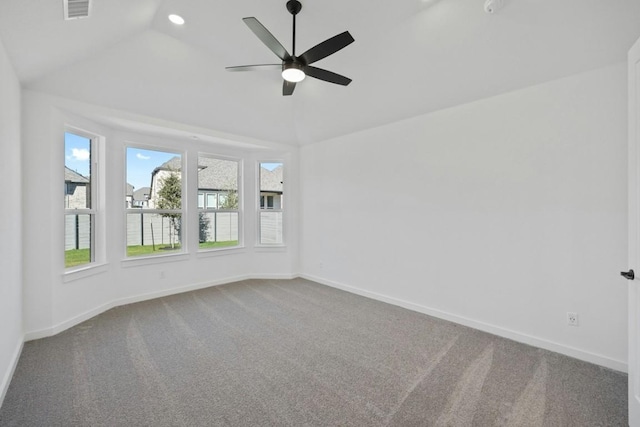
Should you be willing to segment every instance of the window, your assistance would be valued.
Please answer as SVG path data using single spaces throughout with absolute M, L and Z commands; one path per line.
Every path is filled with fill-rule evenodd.
M 65 268 L 71 268 L 93 263 L 95 259 L 96 191 L 96 181 L 93 177 L 97 176 L 96 150 L 94 138 L 77 133 L 65 132 L 64 204 L 65 214 Z
M 260 200 L 260 205 L 261 209 L 273 209 L 274 207 L 274 196 L 272 195 L 261 195 Z
M 207 193 L 206 198 L 206 208 L 213 209 L 218 209 L 218 201 L 220 197 L 220 205 L 224 206 L 226 203 L 226 198 L 224 195 L 216 193 Z M 234 190 L 232 191 L 238 191 L 236 190 L 238 189 Z M 204 170 L 203 173 L 204 175 Z
M 260 203 L 259 216 L 259 243 L 262 245 L 283 245 L 283 163 L 273 162 L 265 162 L 259 164 L 259 199 Z
M 181 154 L 133 147 L 127 147 L 126 156 L 126 189 L 125 200 L 127 208 L 126 213 L 126 255 L 131 257 L 163 255 L 182 252 L 183 229 L 182 176 L 183 165 Z M 132 203 L 127 203 L 130 196 Z
M 239 207 L 239 181 L 240 165 L 238 160 L 227 160 L 201 154 L 198 159 L 198 198 L 199 220 L 199 248 L 203 250 L 235 246 L 239 245 L 239 218 L 240 214 Z

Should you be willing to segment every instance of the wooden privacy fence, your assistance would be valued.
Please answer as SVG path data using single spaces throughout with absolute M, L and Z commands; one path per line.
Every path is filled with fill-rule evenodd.
M 170 218 L 154 213 L 137 212 L 127 213 L 126 228 L 127 246 L 169 245 L 173 236 L 174 243 L 181 243 L 181 230 L 173 230 Z M 199 241 L 206 242 L 239 241 L 238 222 L 239 216 L 238 212 L 214 212 L 209 211 L 200 213 L 199 224 Z M 91 241 L 91 224 L 90 215 L 86 214 L 65 215 L 65 250 L 82 249 L 89 248 Z M 261 212 L 260 218 L 261 226 L 261 232 L 260 239 L 261 243 L 282 243 L 282 212 Z

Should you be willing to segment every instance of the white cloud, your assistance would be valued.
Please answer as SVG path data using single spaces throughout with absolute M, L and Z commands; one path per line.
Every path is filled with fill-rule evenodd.
M 148 160 L 152 157 L 148 156 L 145 156 L 140 153 L 137 153 L 136 156 L 138 159 L 143 160 Z
M 81 161 L 85 161 L 90 159 L 90 151 L 86 149 L 83 149 L 73 148 L 71 158 L 74 160 Z

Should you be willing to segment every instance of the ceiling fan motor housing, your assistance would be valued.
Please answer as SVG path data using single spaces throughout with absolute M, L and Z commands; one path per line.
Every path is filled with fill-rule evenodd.
M 302 63 L 295 58 L 291 58 L 294 60 L 290 61 L 284 61 L 282 64 L 282 70 L 289 69 L 295 69 L 302 70 L 303 72 L 304 66 L 305 64 Z

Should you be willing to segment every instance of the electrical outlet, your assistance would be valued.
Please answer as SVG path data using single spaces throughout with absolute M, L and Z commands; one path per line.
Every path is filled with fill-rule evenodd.
M 567 312 L 567 324 L 571 326 L 579 326 L 579 321 L 578 314 L 574 312 Z

